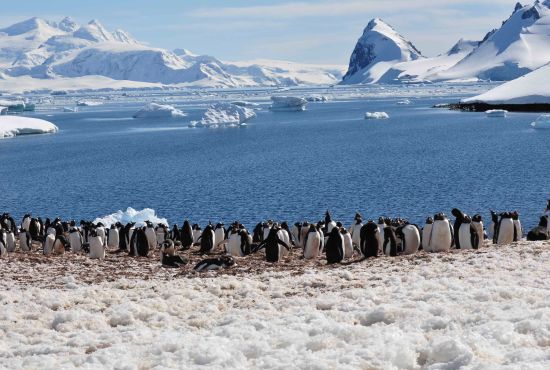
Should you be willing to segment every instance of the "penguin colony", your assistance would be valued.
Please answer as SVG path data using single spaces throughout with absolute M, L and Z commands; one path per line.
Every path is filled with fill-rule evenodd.
M 454 217 L 453 224 L 443 212 L 427 218 L 422 228 L 403 219 L 380 217 L 377 221 L 369 220 L 365 222 L 360 214 L 356 213 L 353 224 L 346 229 L 341 222 L 334 221 L 327 210 L 324 219 L 313 224 L 307 221 L 297 222 L 291 227 L 285 222 L 280 223 L 270 220 L 256 224 L 251 233 L 237 220 L 227 229 L 223 223 L 213 224 L 209 222 L 203 229 L 197 224 L 192 225 L 186 219 L 182 226 L 175 225 L 170 229 L 164 224 L 153 225 L 149 220 L 139 228 L 133 221 L 125 225 L 118 222 L 109 227 L 82 220 L 77 227 L 76 221 L 65 222 L 58 218 L 52 221 L 25 215 L 19 226 L 9 213 L 0 215 L 0 258 L 15 251 L 18 239 L 20 252 L 40 251 L 45 255 L 60 255 L 68 252 L 86 254 L 91 259 L 104 259 L 107 253 L 124 253 L 134 257 L 148 257 L 158 250 L 162 266 L 181 267 L 189 262 L 186 257 L 180 256 L 178 252 L 195 249 L 195 253 L 202 255 L 216 254 L 221 256 L 203 259 L 194 268 L 197 272 L 230 267 L 236 264 L 234 257 L 243 257 L 256 253 L 263 253 L 267 262 L 278 262 L 288 256 L 291 249 L 298 248 L 303 259 L 316 259 L 324 256 L 328 264 L 338 263 L 355 258 L 407 255 L 423 250 L 427 252 L 444 252 L 454 249 L 479 249 L 486 239 L 497 245 L 520 241 L 524 235 L 518 212 L 491 212 L 491 221 L 485 229 L 481 215 L 470 216 L 455 208 L 450 212 Z M 540 217 L 539 225 L 527 233 L 527 240 L 550 240 L 549 218 L 550 204 L 549 199 L 544 215 Z

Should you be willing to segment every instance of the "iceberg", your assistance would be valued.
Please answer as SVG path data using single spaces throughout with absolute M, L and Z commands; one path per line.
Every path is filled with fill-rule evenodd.
M 399 101 L 395 104 L 400 105 L 410 105 L 412 103 L 409 99 L 405 99 L 400 101 Z
M 235 101 L 231 103 L 231 104 L 243 107 L 258 107 L 259 105 L 259 104 L 246 101 Z
M 0 139 L 14 137 L 20 135 L 54 133 L 58 131 L 58 127 L 52 123 L 45 120 L 27 117 L 2 115 L 0 118 Z
M 506 116 L 508 112 L 507 110 L 499 109 L 494 109 L 490 110 L 488 110 L 484 113 L 488 116 L 486 117 L 506 117 Z
M 309 102 L 325 102 L 329 100 L 330 99 L 326 96 L 322 95 L 314 95 L 306 97 L 306 100 Z
M 366 112 L 365 115 L 365 119 L 389 119 L 389 115 L 385 112 Z
M 102 105 L 103 103 L 98 101 L 88 100 L 78 100 L 76 103 L 77 106 L 95 106 Z
M 187 114 L 171 105 L 163 105 L 155 103 L 149 103 L 144 107 L 133 115 L 133 118 L 150 118 L 173 117 L 183 117 L 187 115 Z
M 197 127 L 195 126 L 215 128 L 221 126 L 230 127 L 237 127 L 245 124 L 249 120 L 255 117 L 256 115 L 252 109 L 225 102 L 212 104 L 207 110 L 200 121 L 194 121 L 190 123 L 189 127 Z
M 125 211 L 120 210 L 114 213 L 101 217 L 96 218 L 93 222 L 96 223 L 102 222 L 106 227 L 109 227 L 117 222 L 124 224 L 131 222 L 135 222 L 137 226 L 144 226 L 146 221 L 150 221 L 155 225 L 161 223 L 169 226 L 168 219 L 157 217 L 155 210 L 149 208 L 145 208 L 139 211 L 129 206 Z
M 68 112 L 66 113 L 74 112 L 72 113 L 77 112 L 78 112 L 78 108 L 77 107 L 71 108 L 73 107 L 63 107 L 63 112 Z
M 538 129 L 550 129 L 550 114 L 544 114 L 539 117 L 533 122 L 531 124 L 532 127 Z
M 298 97 L 282 96 L 271 96 L 272 104 L 270 109 L 274 111 L 303 111 L 308 103 L 306 99 Z

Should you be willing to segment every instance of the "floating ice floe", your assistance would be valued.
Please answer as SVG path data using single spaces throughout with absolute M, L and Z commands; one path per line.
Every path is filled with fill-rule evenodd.
M 507 110 L 498 109 L 494 109 L 492 110 L 488 110 L 484 113 L 489 117 L 497 118 L 500 117 L 506 117 L 506 116 L 508 112 Z
M 41 119 L 17 116 L 12 116 L 4 115 L 0 117 L 0 138 L 7 138 L 22 135 L 35 134 L 54 133 L 58 131 L 58 127 L 52 123 Z
M 242 107 L 258 107 L 259 105 L 259 104 L 251 102 L 245 101 L 235 101 L 230 104 L 236 105 Z
M 400 105 L 410 105 L 412 102 L 408 99 L 403 99 L 405 100 L 398 101 L 397 104 Z
M 550 129 L 550 114 L 545 114 L 538 117 L 535 121 L 531 123 L 531 125 L 533 128 L 542 129 Z
M 272 104 L 270 109 L 276 111 L 303 111 L 308 103 L 306 99 L 298 97 L 284 96 L 271 96 Z
M 326 96 L 322 95 L 313 95 L 305 98 L 308 102 L 325 102 L 329 100 L 330 99 Z
M 187 114 L 171 105 L 163 105 L 155 103 L 149 103 L 133 115 L 133 118 L 151 118 L 174 117 L 183 117 L 187 115 Z
M 102 105 L 103 103 L 99 101 L 91 100 L 78 100 L 76 103 L 77 106 L 95 106 Z
M 389 119 L 389 115 L 385 112 L 366 112 L 365 115 L 365 119 Z
M 229 103 L 224 102 L 212 104 L 207 110 L 200 121 L 192 121 L 188 127 L 207 127 L 214 128 L 222 126 L 223 127 L 236 127 L 244 125 L 248 121 L 256 116 L 256 115 L 252 109 L 236 105 Z
M 97 223 L 102 222 L 105 226 L 109 227 L 117 222 L 124 224 L 131 222 L 135 222 L 137 226 L 144 226 L 146 221 L 150 221 L 155 225 L 161 223 L 169 226 L 167 219 L 158 217 L 156 214 L 155 210 L 149 208 L 145 208 L 139 211 L 129 206 L 125 211 L 120 210 L 112 214 L 97 218 L 92 222 Z
M 63 112 L 78 112 L 78 108 L 76 107 L 72 108 L 74 107 L 63 107 Z

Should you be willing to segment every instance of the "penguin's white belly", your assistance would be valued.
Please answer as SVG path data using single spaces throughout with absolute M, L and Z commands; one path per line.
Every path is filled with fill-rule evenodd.
M 156 241 L 157 245 L 158 245 L 162 244 L 165 240 L 165 235 L 164 231 L 159 231 L 161 232 L 156 232 Z
M 353 255 L 353 243 L 351 235 L 349 233 L 343 235 L 344 251 L 344 258 L 347 259 L 352 257 Z
M 81 237 L 79 233 L 80 232 L 73 232 L 69 234 L 69 241 L 71 248 L 72 252 L 76 253 L 81 251 L 82 249 L 82 244 Z
M 16 247 L 15 238 L 14 234 L 11 232 L 10 232 L 6 234 L 6 248 L 8 252 L 14 252 Z
M 470 224 L 462 224 L 459 229 L 458 235 L 459 239 L 460 248 L 463 249 L 473 249 L 473 247 L 471 239 Z
M 201 235 L 201 231 L 199 230 L 195 230 L 192 232 L 193 242 L 193 243 L 197 243 L 199 238 Z
M 484 238 L 483 223 L 481 222 L 472 222 L 472 224 L 474 227 L 475 228 L 478 240 L 478 248 L 480 248 L 483 246 L 484 242 Z
M 515 226 L 513 220 L 509 218 L 504 218 L 500 223 L 500 225 L 498 231 L 498 235 L 497 244 L 508 244 L 513 242 L 514 238 L 514 232 Z
M 224 242 L 225 238 L 225 231 L 222 229 L 216 229 L 215 232 L 215 239 L 216 243 L 213 245 L 218 246 Z
M 430 241 L 429 246 L 430 250 L 434 252 L 444 252 L 450 250 L 452 242 L 452 237 L 448 221 L 437 221 L 433 224 L 432 228 Z
M 99 237 L 93 237 L 91 238 L 90 239 L 89 246 L 90 248 L 89 257 L 93 259 L 101 259 L 101 260 L 105 258 L 105 249 L 103 245 L 103 240 Z
M 241 249 L 241 239 L 240 235 L 236 234 L 232 235 L 231 235 L 226 246 L 226 250 L 229 255 L 238 257 L 242 257 L 243 255 Z
M 378 225 L 378 234 L 377 232 L 378 238 L 377 236 L 378 246 L 379 252 L 381 252 L 389 256 L 390 252 L 390 248 L 389 247 L 384 250 L 384 245 L 383 247 L 385 237 L 384 230 L 385 225 Z
M 146 228 L 145 232 L 146 238 L 147 239 L 150 250 L 154 250 L 156 246 L 156 234 L 153 228 Z
M 23 222 L 22 223 L 22 230 L 27 231 L 29 231 L 30 223 L 30 218 L 25 218 Z
M 109 230 L 108 247 L 111 248 L 118 248 L 119 244 L 119 234 L 118 230 L 114 229 L 110 229 L 112 230 Z
M 421 241 L 420 240 L 420 235 L 417 228 L 411 225 L 408 225 L 403 228 L 404 239 L 405 237 L 404 244 L 405 248 L 402 254 L 408 255 L 413 254 L 417 252 L 420 246 Z
M 422 245 L 424 250 L 428 252 L 431 252 L 429 245 L 430 236 L 432 229 L 433 224 L 426 224 L 423 229 L 422 232 Z
M 358 224 L 360 225 L 353 225 L 351 229 L 352 242 L 353 244 L 354 245 L 358 247 L 360 246 L 360 230 L 362 226 L 362 224 Z
M 21 234 L 20 232 L 20 250 L 26 252 L 30 251 L 31 249 L 31 241 L 27 238 L 27 234 L 26 232 L 22 232 Z
M 49 255 L 52 253 L 54 244 L 55 242 L 55 236 L 51 234 L 48 234 L 44 243 L 43 248 L 43 254 L 45 255 Z
M 319 253 L 319 247 L 321 240 L 320 236 L 318 232 L 314 233 L 312 233 L 308 236 L 306 245 L 304 251 L 304 257 L 307 259 L 313 259 L 318 257 Z

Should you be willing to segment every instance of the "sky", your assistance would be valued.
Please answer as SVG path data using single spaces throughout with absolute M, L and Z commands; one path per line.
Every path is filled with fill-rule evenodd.
M 27 0 L 18 2 L 10 1 L 9 7 L 3 7 L 0 17 L 0 28 L 34 16 L 57 21 L 68 15 L 81 24 L 97 18 L 108 30 L 122 29 L 128 32 L 135 38 L 152 46 L 170 49 L 185 48 L 197 54 L 208 54 L 223 60 L 234 61 L 260 59 L 276 59 L 307 63 L 347 65 L 356 41 L 371 18 L 380 17 L 413 43 L 426 56 L 435 56 L 448 50 L 460 38 L 479 40 L 489 31 L 500 26 L 501 22 L 509 17 L 517 0 L 312 0 L 290 1 L 260 0 L 255 1 L 233 0 L 229 1 L 215 0 L 95 0 L 91 1 L 63 0 Z

